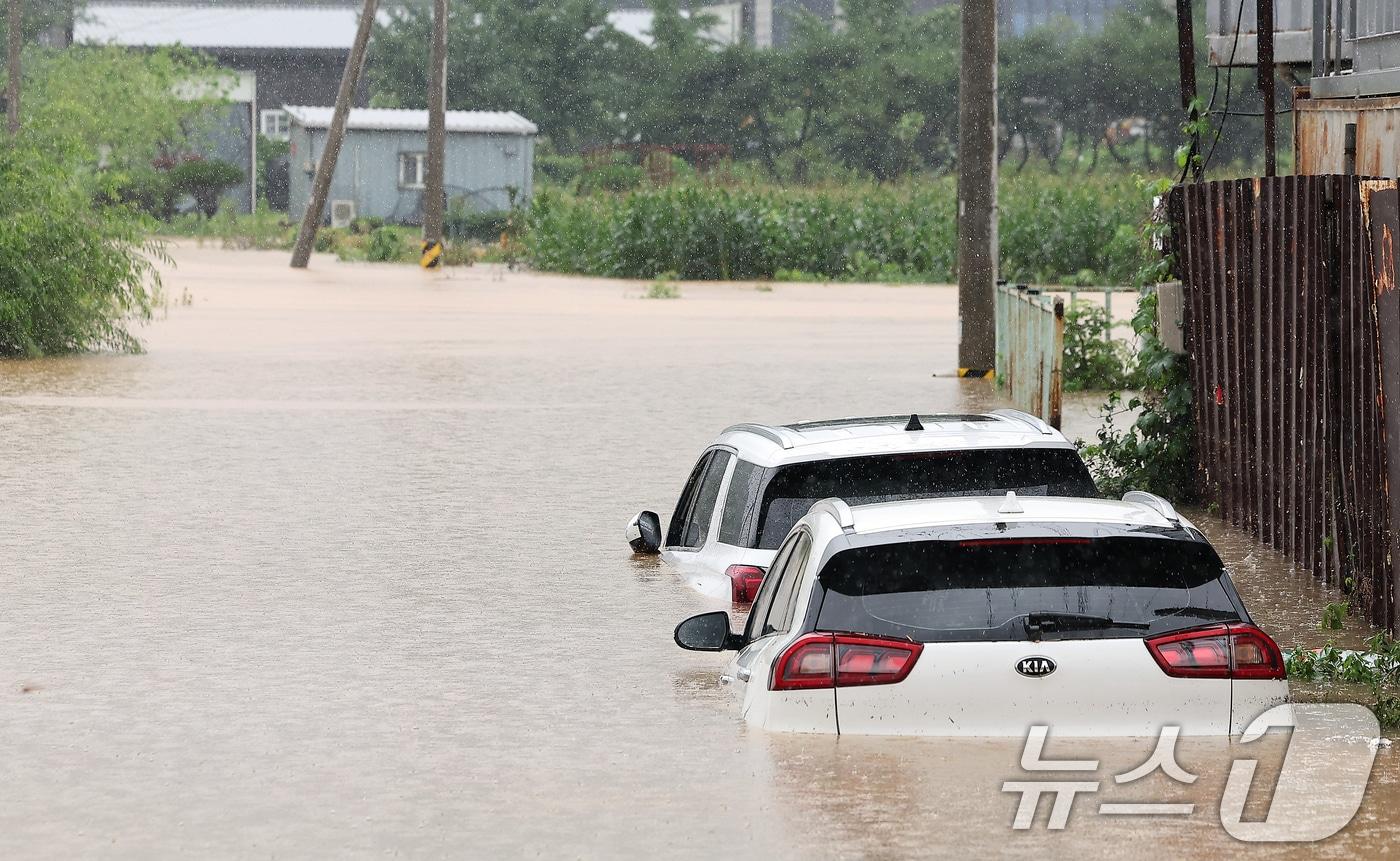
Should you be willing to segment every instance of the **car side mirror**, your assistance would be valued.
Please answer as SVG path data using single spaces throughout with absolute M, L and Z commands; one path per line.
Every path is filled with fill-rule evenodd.
M 715 652 L 740 649 L 744 643 L 742 637 L 731 633 L 729 615 L 721 610 L 690 617 L 676 627 L 674 635 L 675 642 L 682 648 L 687 650 Z
M 658 515 L 651 511 L 642 511 L 629 522 L 626 531 L 626 539 L 633 552 L 639 554 L 654 554 L 659 552 L 662 542 L 662 533 Z

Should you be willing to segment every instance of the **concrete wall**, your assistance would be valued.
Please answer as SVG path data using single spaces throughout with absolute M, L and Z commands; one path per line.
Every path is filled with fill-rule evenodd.
M 422 189 L 399 188 L 399 153 L 426 151 L 426 133 L 352 129 L 347 132 L 333 178 L 325 218 L 329 219 L 330 200 L 354 200 L 358 216 L 378 216 L 391 222 L 409 224 L 421 223 Z M 518 188 L 518 201 L 525 202 L 532 196 L 533 136 L 448 133 L 445 170 L 446 191 L 449 199 L 465 198 L 470 209 L 481 211 L 501 210 L 509 207 L 508 186 Z M 289 215 L 298 220 L 305 211 L 317 160 L 325 147 L 326 129 L 308 129 L 294 123 L 291 130 Z
M 1302 175 L 1340 174 L 1345 172 L 1346 128 L 1348 124 L 1356 124 L 1356 173 L 1365 176 L 1400 177 L 1400 97 L 1357 99 L 1297 99 L 1294 105 L 1296 173 Z

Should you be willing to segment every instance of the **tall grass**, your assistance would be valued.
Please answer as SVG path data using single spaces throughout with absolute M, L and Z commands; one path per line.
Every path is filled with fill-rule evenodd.
M 803 273 L 827 279 L 947 282 L 954 278 L 956 255 L 956 191 L 951 177 L 897 186 L 866 185 L 834 188 L 725 187 L 688 184 L 614 194 L 578 196 L 556 191 L 541 192 L 528 212 L 522 238 L 531 264 L 537 269 L 645 279 L 669 271 L 685 279 L 751 279 Z M 1139 266 L 1141 226 L 1148 214 L 1134 180 L 1128 177 L 1067 177 L 1028 175 L 1005 179 L 1000 194 L 1002 273 L 1011 280 L 1124 282 Z

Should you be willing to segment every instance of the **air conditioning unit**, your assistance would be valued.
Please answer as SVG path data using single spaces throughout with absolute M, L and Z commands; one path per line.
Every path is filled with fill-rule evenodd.
M 331 226 L 335 228 L 348 228 L 356 216 L 356 209 L 354 200 L 332 200 L 331 205 Z

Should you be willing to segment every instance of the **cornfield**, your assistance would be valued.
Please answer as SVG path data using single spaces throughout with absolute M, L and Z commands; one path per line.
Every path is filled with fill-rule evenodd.
M 789 273 L 832 280 L 950 282 L 954 277 L 956 254 L 956 192 L 951 177 L 909 185 L 807 188 L 676 185 L 616 194 L 578 196 L 550 190 L 539 193 L 527 215 L 522 236 L 531 266 L 541 270 L 648 279 L 666 273 L 693 280 L 765 279 Z M 1142 252 L 1141 228 L 1148 214 L 1148 205 L 1131 177 L 1024 176 L 1004 180 L 1000 196 L 1002 274 L 1009 279 L 1041 282 L 1122 283 L 1138 270 Z

